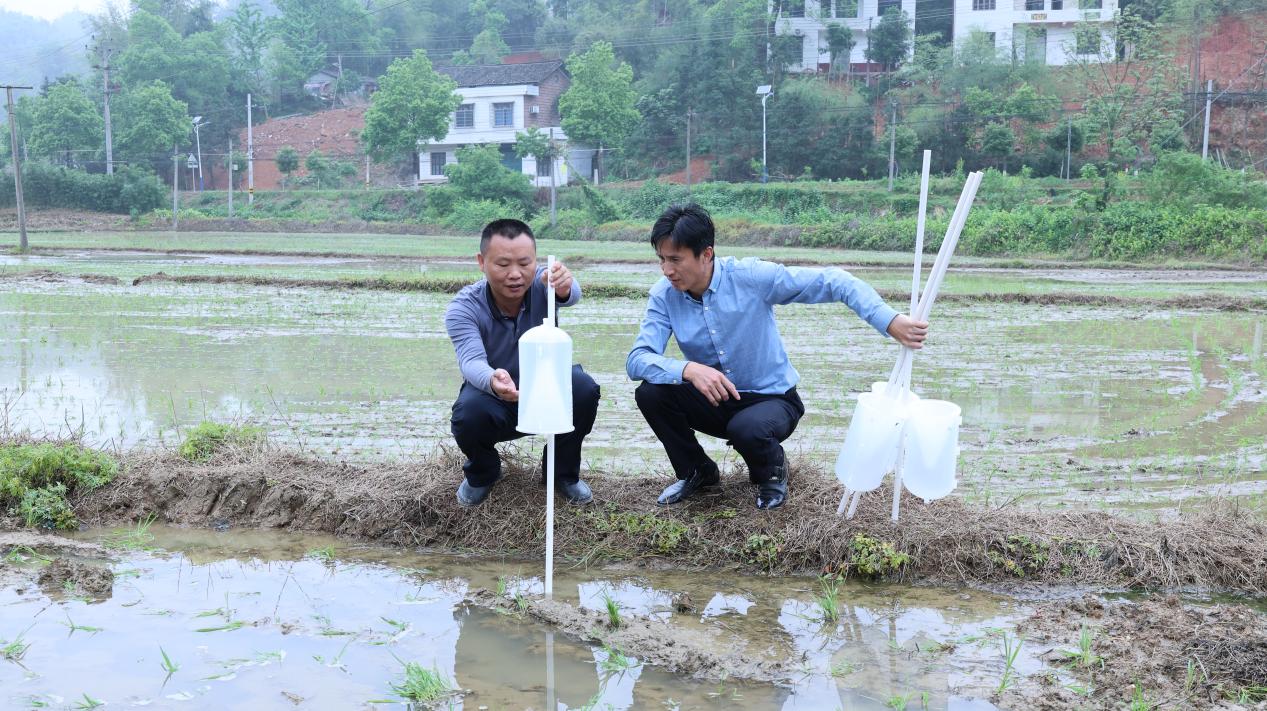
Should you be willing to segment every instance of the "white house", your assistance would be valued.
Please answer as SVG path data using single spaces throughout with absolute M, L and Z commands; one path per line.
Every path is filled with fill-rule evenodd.
M 566 141 L 559 115 L 558 100 L 571 84 L 562 61 L 555 61 L 515 64 L 436 67 L 438 71 L 455 79 L 462 102 L 451 117 L 449 133 L 440 141 L 419 145 L 419 183 L 445 182 L 444 166 L 457 161 L 456 150 L 474 144 L 496 144 L 501 152 L 503 165 L 532 177 L 536 186 L 550 186 L 552 170 L 558 185 L 567 184 L 570 170 L 589 175 L 591 151 L 578 146 L 570 146 L 567 154 L 552 162 L 539 163 L 532 157 L 518 158 L 515 153 L 516 134 L 534 127 L 560 141 Z
M 952 39 L 957 44 L 965 40 L 975 31 L 985 32 L 1003 53 L 1015 52 L 1017 57 L 1052 65 L 1064 65 L 1080 59 L 1099 61 L 1113 58 L 1112 28 L 1119 0 L 953 0 Z M 791 66 L 792 71 L 811 72 L 827 70 L 831 60 L 826 27 L 833 23 L 849 28 L 855 39 L 849 62 L 857 72 L 876 68 L 866 65 L 867 30 L 875 26 L 890 8 L 900 8 L 914 22 L 916 11 L 916 0 L 773 0 L 779 19 L 775 30 L 781 35 L 791 34 L 802 36 L 801 64 Z

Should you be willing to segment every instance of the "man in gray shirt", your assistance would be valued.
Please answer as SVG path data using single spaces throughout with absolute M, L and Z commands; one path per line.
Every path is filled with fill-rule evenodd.
M 486 278 L 462 289 L 450 303 L 445 314 L 445 327 L 454 346 L 464 382 L 452 410 L 451 429 L 457 444 L 466 457 L 463 467 L 465 477 L 457 491 L 458 502 L 468 507 L 482 503 L 501 476 L 501 461 L 494 445 L 524 436 L 517 428 L 519 385 L 518 341 L 523 334 L 544 321 L 547 311 L 547 269 L 537 266 L 536 241 L 528 224 L 514 219 L 498 219 L 483 229 L 477 261 Z M 593 500 L 589 487 L 579 479 L 582 441 L 593 427 L 601 389 L 578 364 L 572 367 L 573 431 L 556 436 L 556 492 L 572 503 L 583 504 Z M 557 260 L 549 277 L 561 307 L 573 306 L 581 299 L 581 290 L 568 269 Z

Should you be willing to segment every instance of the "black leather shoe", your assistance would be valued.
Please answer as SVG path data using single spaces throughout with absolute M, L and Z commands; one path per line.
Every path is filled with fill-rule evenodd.
M 698 465 L 689 477 L 676 482 L 663 490 L 656 502 L 661 505 L 667 505 L 677 503 L 692 496 L 702 489 L 716 487 L 720 481 L 717 465 L 710 460 L 707 464 Z
M 579 481 L 568 483 L 556 482 L 555 488 L 557 494 L 565 499 L 570 503 L 576 505 L 582 505 L 591 502 L 593 498 L 592 492 L 589 486 L 583 481 Z
M 473 486 L 464 478 L 457 490 L 456 496 L 461 505 L 469 508 L 477 506 L 485 500 L 488 496 L 496 482 L 487 486 L 479 487 Z
M 768 474 L 758 484 L 758 493 L 756 499 L 756 508 L 760 510 L 768 510 L 777 508 L 783 504 L 787 496 L 787 472 L 786 465 L 782 464 L 768 470 Z

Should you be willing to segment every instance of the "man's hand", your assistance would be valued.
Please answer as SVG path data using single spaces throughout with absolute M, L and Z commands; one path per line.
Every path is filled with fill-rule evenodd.
M 548 286 L 553 285 L 557 299 L 566 301 L 570 297 L 572 281 L 573 281 L 571 273 L 561 261 L 555 260 L 552 271 L 543 271 L 542 276 L 542 282 Z
M 714 406 L 718 406 L 722 402 L 732 397 L 736 400 L 740 400 L 740 395 L 732 382 L 721 372 L 711 367 L 690 361 L 683 371 L 683 379 L 693 384 L 709 401 Z
M 921 349 L 928 334 L 928 322 L 915 320 L 906 314 L 899 314 L 890 323 L 887 329 L 888 334 L 894 338 L 902 345 L 915 350 Z
M 496 369 L 493 374 L 490 384 L 494 394 L 501 399 L 508 402 L 517 402 L 519 398 L 519 392 L 517 387 L 509 373 L 503 369 Z

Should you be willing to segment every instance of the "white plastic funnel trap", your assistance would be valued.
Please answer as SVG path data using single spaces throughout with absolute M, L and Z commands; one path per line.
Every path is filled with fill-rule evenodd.
M 518 404 L 518 431 L 530 434 L 560 434 L 574 430 L 572 402 L 572 340 L 566 333 L 553 325 L 553 300 L 548 297 L 551 307 L 543 324 L 527 331 L 519 340 L 520 394 Z
M 925 500 L 938 499 L 951 493 L 957 485 L 956 466 L 959 452 L 958 436 L 961 419 L 961 408 L 953 403 L 942 400 L 920 400 L 910 411 L 906 426 L 902 484 L 911 493 Z
M 894 391 L 890 397 L 886 382 L 874 383 L 871 392 L 860 393 L 845 440 L 836 462 L 835 470 L 838 480 L 852 492 L 870 491 L 880 486 L 885 476 L 894 469 L 903 438 L 904 428 L 911 405 L 917 398 L 909 391 Z

